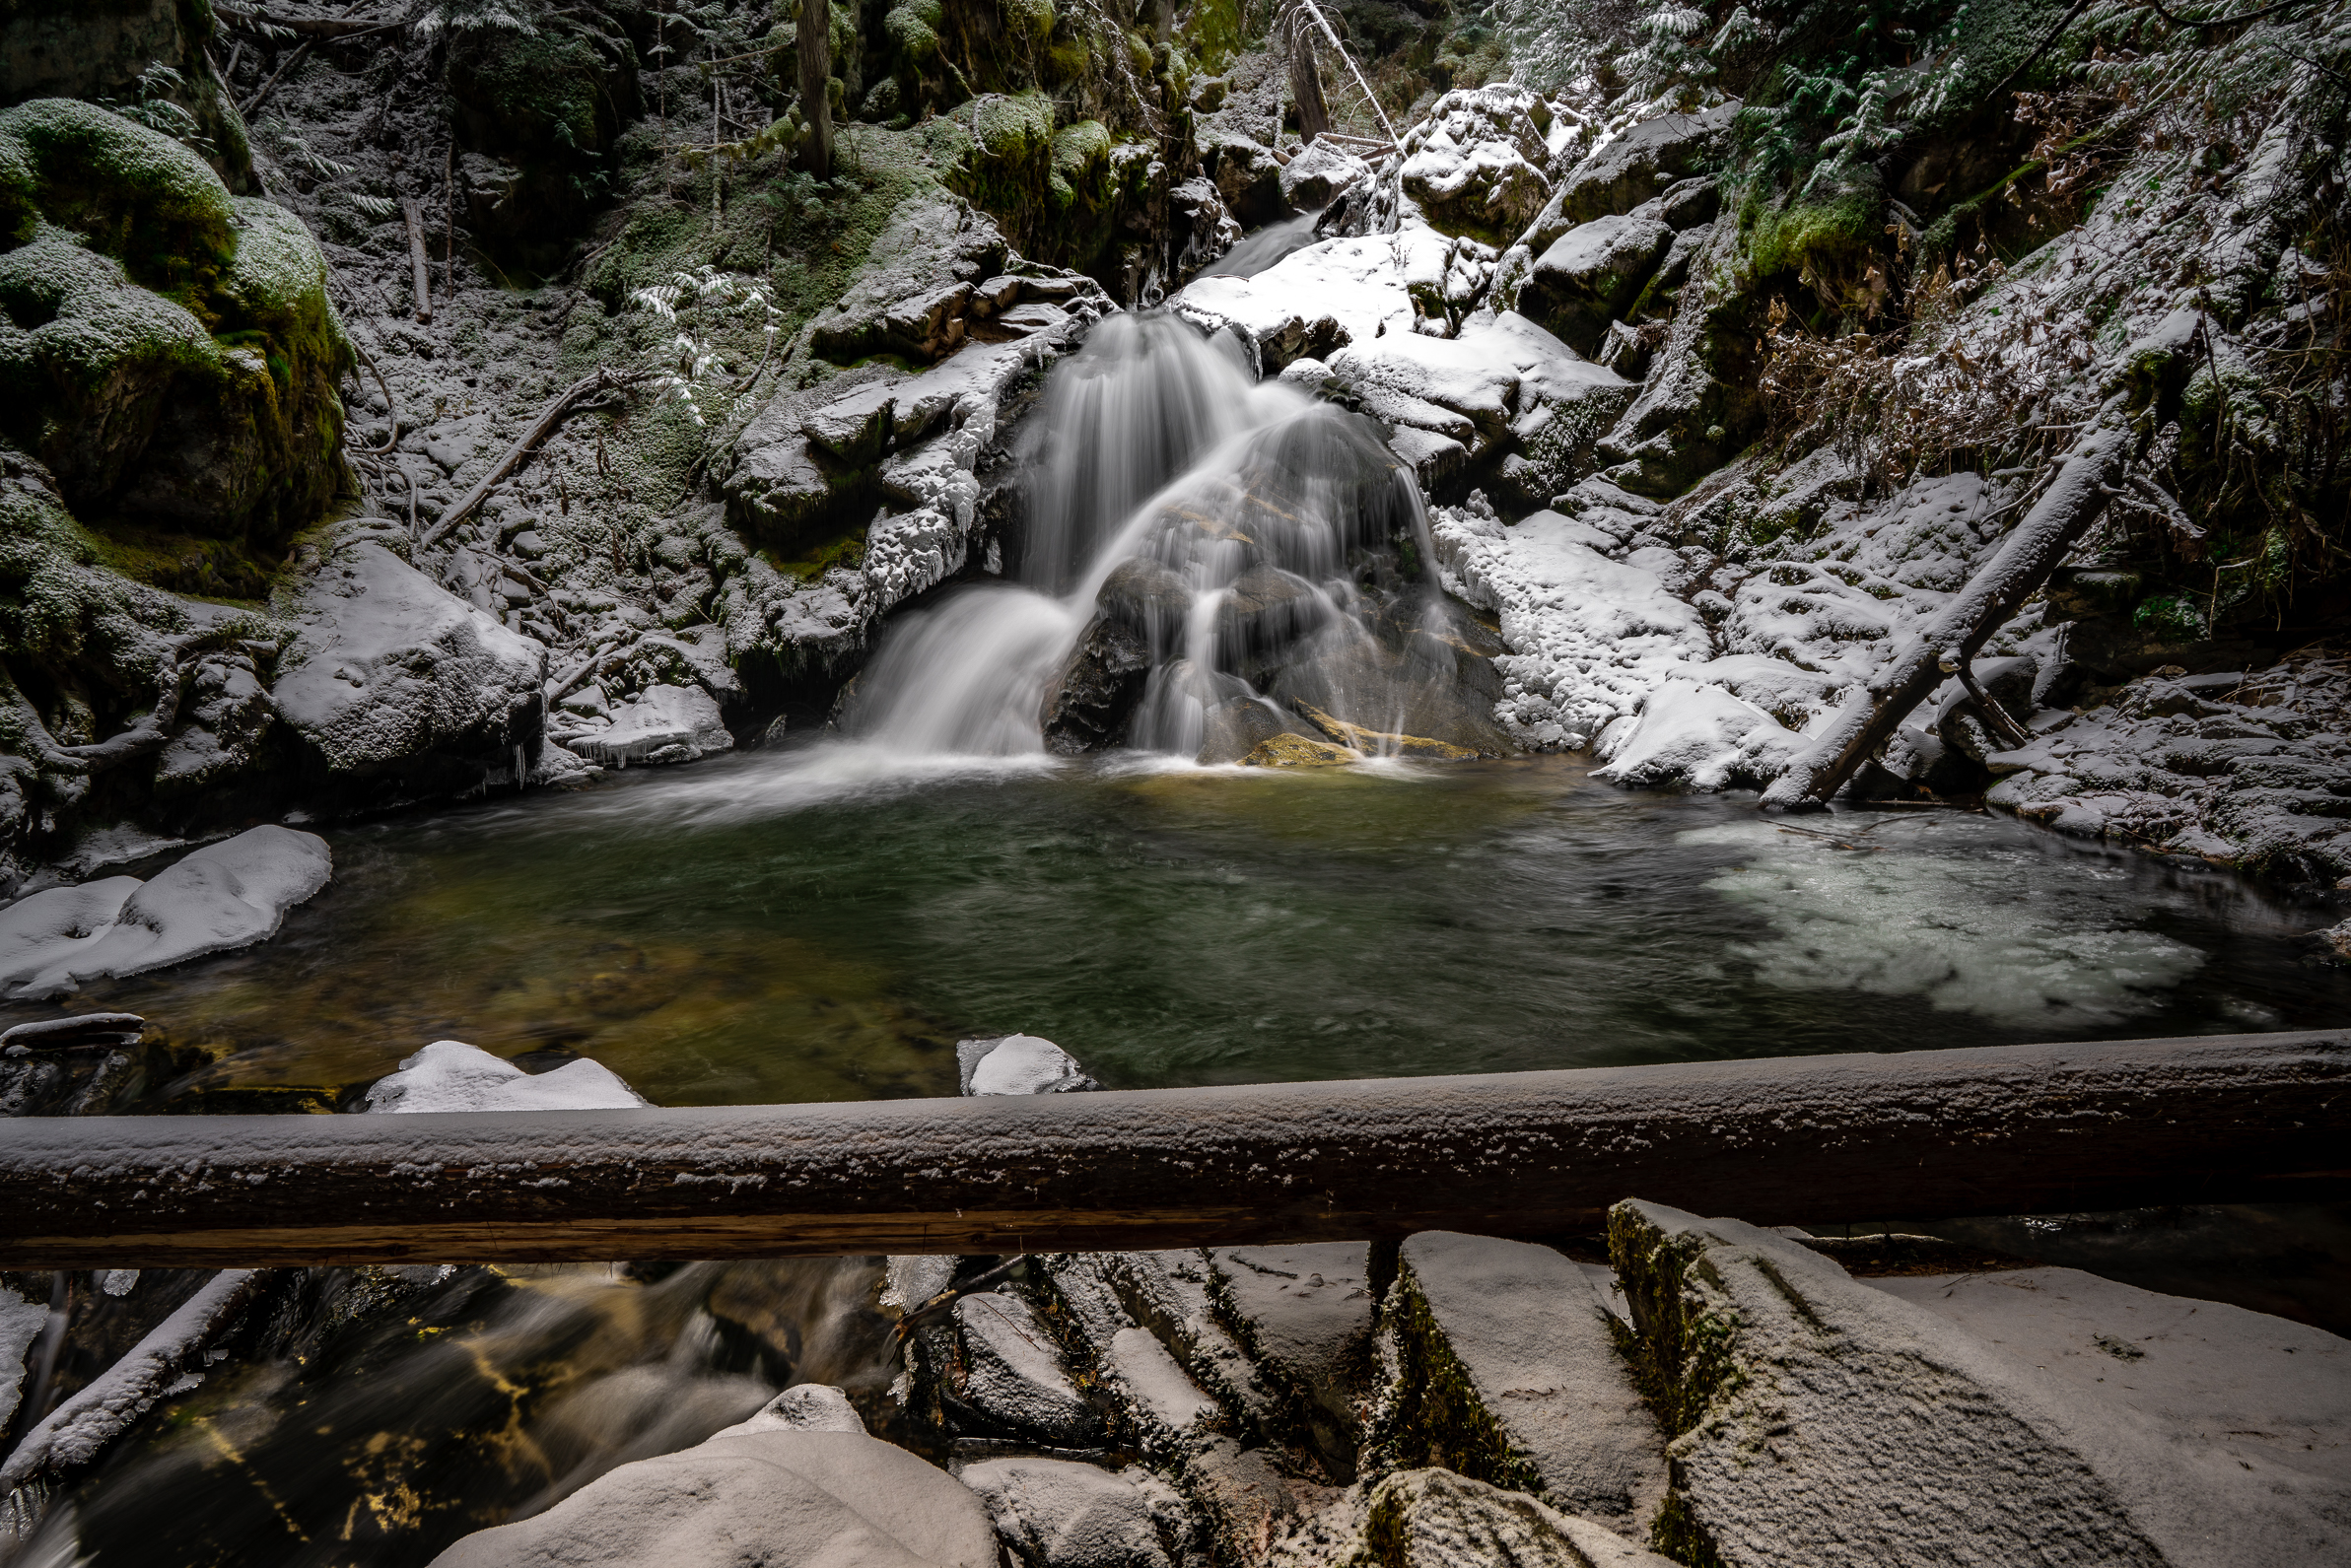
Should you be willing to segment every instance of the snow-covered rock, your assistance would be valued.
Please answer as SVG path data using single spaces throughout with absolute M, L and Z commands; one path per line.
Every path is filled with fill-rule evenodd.
M 1730 1568 L 1802 1561 L 1902 1565 L 2036 1560 L 2058 1538 L 2082 1561 L 2154 1568 L 2169 1557 L 2119 1491 L 2072 1440 L 2060 1391 L 2040 1373 L 1919 1307 L 1852 1279 L 1833 1261 L 1788 1239 L 1734 1220 L 1705 1220 L 1654 1204 L 1627 1200 L 1611 1211 L 1610 1236 L 1674 1450 L 1672 1515 L 1680 1539 L 1701 1539 Z M 2210 1564 L 2253 1562 L 2219 1540 L 2187 1560 Z
M 1401 1249 L 1398 1282 L 1401 1298 L 1404 1419 L 1400 1441 L 1406 1463 L 1426 1463 L 1438 1455 L 1535 1493 L 1555 1507 L 1619 1530 L 1637 1531 L 1649 1521 L 1667 1488 L 1663 1437 L 1616 1344 L 1612 1325 L 1580 1266 L 1552 1248 L 1442 1231 L 1409 1237 Z
M 734 743 L 715 700 L 701 688 L 657 684 L 610 710 L 609 726 L 564 735 L 565 748 L 595 764 L 623 769 L 632 763 L 691 762 L 716 751 L 730 749 Z
M 1590 524 L 1547 509 L 1510 527 L 1461 511 L 1432 524 L 1433 547 L 1450 588 L 1498 614 L 1503 640 L 1514 651 L 1494 661 L 1506 685 L 1495 715 L 1514 738 L 1534 749 L 1582 748 L 1609 725 L 1632 717 L 1667 678 L 1711 658 L 1711 641 L 1698 611 L 1670 592 L 1655 570 L 1609 558 L 1616 541 Z
M 1051 1445 L 1072 1447 L 1101 1435 L 1101 1417 L 1078 1390 L 1048 1329 L 1025 1300 L 1009 1293 L 980 1293 L 958 1298 L 951 1311 L 963 1352 L 952 1380 L 954 1397 L 1002 1430 Z
M 1393 1568 L 1666 1568 L 1673 1562 L 1589 1520 L 1558 1512 L 1523 1492 L 1506 1490 L 1438 1467 L 1400 1471 L 1349 1494 L 1346 1501 L 1283 1541 L 1271 1560 L 1279 1568 L 1349 1568 L 1369 1561 Z
M 85 981 L 142 973 L 265 940 L 276 932 L 287 911 L 320 891 L 331 875 L 331 855 L 323 840 L 306 833 L 269 824 L 192 852 L 144 883 L 127 875 L 35 894 L 0 911 L 0 991 L 19 999 L 64 995 Z
M 719 1437 L 685 1451 L 622 1466 L 530 1519 L 466 1535 L 435 1559 L 435 1568 L 738 1568 L 751 1564 L 822 1565 L 826 1568 L 998 1568 L 998 1537 L 978 1495 L 907 1451 L 866 1436 L 841 1431 L 776 1430 Z
M 845 1392 L 839 1387 L 809 1383 L 787 1388 L 746 1419 L 713 1434 L 709 1441 L 766 1431 L 827 1431 L 864 1434 L 867 1430 Z
M 518 754 L 536 751 L 542 722 L 545 648 L 449 592 L 374 539 L 358 538 L 339 544 L 307 586 L 296 616 L 298 630 L 283 658 L 271 693 L 281 718 L 321 756 L 331 779 L 388 781 L 393 792 L 434 791 L 479 782 L 484 772 L 515 769 Z
M 1560 181 L 1560 213 L 1569 224 L 1584 223 L 1605 215 L 1628 213 L 1686 177 L 1702 174 L 1718 155 L 1741 103 L 1733 100 L 1697 114 L 1664 114 L 1641 122 L 1587 154 Z
M 1147 1488 L 1128 1476 L 1089 1465 L 1046 1458 L 1015 1458 L 983 1461 L 963 1466 L 958 1478 L 982 1498 L 1005 1542 L 1028 1568 L 1168 1568 L 1172 1560 L 1160 1536 L 1154 1482 Z
M 1599 777 L 1632 786 L 1679 784 L 1714 791 L 1735 784 L 1763 784 L 1783 772 L 1802 739 L 1767 714 L 1720 685 L 1672 675 L 1645 701 L 1636 726 L 1612 753 Z
M 1516 308 L 1545 325 L 1584 355 L 1596 353 L 1610 322 L 1627 312 L 1673 242 L 1674 231 L 1661 220 L 1612 214 L 1568 231 L 1534 259 L 1531 276 L 1517 295 Z
M 1363 1243 L 1324 1243 L 1216 1249 L 1210 1254 L 1219 1294 L 1244 1339 L 1268 1371 L 1298 1399 L 1320 1450 L 1351 1464 L 1361 1418 L 1360 1400 L 1376 1303 L 1369 1289 L 1368 1249 Z
M 1000 1037 L 959 1041 L 956 1048 L 962 1094 L 974 1096 L 1045 1094 L 1093 1089 L 1099 1086 L 1067 1052 L 1051 1042 L 1030 1035 L 1016 1034 Z
M 367 1091 L 367 1108 L 374 1113 L 403 1113 L 552 1110 L 631 1109 L 650 1104 L 607 1068 L 585 1057 L 543 1073 L 531 1074 L 469 1044 L 446 1039 L 432 1043 L 400 1062 L 398 1070 L 380 1079 Z
M 1335 194 L 1370 174 L 1370 166 L 1362 159 L 1342 149 L 1336 143 L 1318 139 L 1280 168 L 1279 184 L 1283 198 L 1293 209 L 1316 210 L 1325 207 Z
M 1550 157 L 1546 134 L 1551 112 L 1544 101 L 1527 89 L 1497 85 L 1448 91 L 1401 136 L 1399 177 L 1403 193 L 1432 228 L 1449 235 L 1469 235 L 1497 245 L 1506 243 L 1528 225 L 1551 195 L 1552 183 L 1543 170 Z
M 48 1311 L 45 1305 L 27 1301 L 13 1290 L 0 1287 L 0 1422 L 11 1422 L 22 1398 L 27 1352 L 47 1323 Z
M 1210 331 L 1229 326 L 1251 345 L 1264 375 L 1271 376 L 1297 358 L 1327 358 L 1340 347 L 1413 330 L 1418 311 L 1406 289 L 1393 236 L 1327 239 L 1300 249 L 1254 277 L 1209 276 L 1194 281 L 1172 303 L 1181 313 Z

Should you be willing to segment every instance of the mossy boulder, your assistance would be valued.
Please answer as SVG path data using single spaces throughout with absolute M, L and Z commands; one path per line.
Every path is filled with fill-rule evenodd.
M 110 519 L 168 522 L 192 534 L 268 545 L 316 516 L 340 482 L 341 405 L 335 389 L 352 354 L 329 299 L 323 257 L 300 222 L 274 204 L 231 196 L 209 166 L 180 144 L 89 103 L 41 100 L 0 113 L 0 432 L 41 459 L 78 514 L 102 527 Z
M 232 100 L 220 89 L 204 54 L 216 29 L 208 0 L 5 0 L 0 5 L 0 105 L 45 98 L 66 98 L 119 104 L 155 124 L 174 126 L 204 145 L 206 162 L 237 191 L 249 189 L 250 161 L 245 129 Z

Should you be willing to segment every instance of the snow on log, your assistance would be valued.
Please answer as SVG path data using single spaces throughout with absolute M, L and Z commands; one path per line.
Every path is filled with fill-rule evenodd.
M 1701 1212 L 1738 1212 L 1763 1224 L 2082 1210 L 2351 1193 L 2351 1030 L 1720 1061 L 1473 1076 L 790 1106 L 371 1116 L 21 1119 L 0 1124 L 0 1265 L 13 1268 L 647 1259 L 1121 1250 L 1398 1236 L 1434 1228 L 1523 1238 L 1598 1227 L 1609 1204 L 1630 1193 Z
M 251 1306 L 275 1275 L 269 1269 L 229 1269 L 208 1282 L 103 1375 L 66 1400 L 31 1430 L 0 1466 L 0 1495 L 12 1494 L 30 1482 L 85 1465 L 200 1360 L 201 1352 Z

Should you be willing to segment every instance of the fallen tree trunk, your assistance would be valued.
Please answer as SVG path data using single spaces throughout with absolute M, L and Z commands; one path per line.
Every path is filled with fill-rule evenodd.
M 1474 1076 L 804 1106 L 482 1114 L 22 1119 L 0 1123 L 0 1265 L 11 1268 L 722 1258 L 1114 1250 L 1390 1236 L 1436 1228 L 1520 1237 L 1594 1230 L 1625 1195 L 1769 1224 L 2087 1210 L 2351 1193 L 2351 1030 L 1747 1060 Z
M 1763 804 L 1783 808 L 1828 801 L 1894 734 L 1899 724 L 1952 673 L 1966 668 L 1990 636 L 2015 615 L 2099 519 L 2135 441 L 2118 398 L 2109 402 L 2066 455 L 2050 485 L 1986 565 L 1878 675 L 1850 695 L 1828 726 L 1764 791 Z
M 428 261 L 420 206 L 415 198 L 403 195 L 400 199 L 409 245 L 416 319 L 421 323 L 430 323 L 433 317 Z

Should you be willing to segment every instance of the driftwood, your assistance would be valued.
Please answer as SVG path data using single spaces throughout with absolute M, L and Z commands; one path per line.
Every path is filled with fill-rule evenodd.
M 399 199 L 405 222 L 411 261 L 416 319 L 421 323 L 430 323 L 433 318 L 428 260 L 420 206 L 415 198 L 404 195 Z
M 516 442 L 481 480 L 444 514 L 418 543 L 425 548 L 437 543 L 476 509 L 495 486 L 507 477 L 526 456 L 547 439 L 576 404 L 595 391 L 625 387 L 642 377 L 638 373 L 615 374 L 607 370 L 598 370 L 571 384 L 545 407 L 524 436 Z
M 1854 691 L 1829 724 L 1764 792 L 1765 805 L 1786 807 L 1825 802 L 1893 735 L 1897 727 L 1949 674 L 1966 670 L 1988 638 L 2018 612 L 2104 513 L 2110 491 L 2136 442 L 2118 395 L 2107 405 L 2063 459 L 2052 482 L 1991 559 L 1910 644 L 1868 683 Z M 1998 724 L 1985 698 L 1987 721 Z
M 1767 1224 L 2071 1211 L 2195 1202 L 2334 1197 L 2351 1192 L 2351 1029 L 2301 1033 L 1723 1061 L 1475 1076 L 799 1106 L 464 1114 L 20 1119 L 0 1123 L 0 1267 L 23 1268 L 757 1258 L 858 1254 L 1001 1254 L 1394 1237 L 1432 1227 L 1519 1237 L 1588 1232 L 1626 1194 Z

